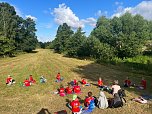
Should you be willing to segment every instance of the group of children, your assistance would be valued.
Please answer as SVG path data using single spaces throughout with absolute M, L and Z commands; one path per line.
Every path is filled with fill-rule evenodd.
M 30 75 L 28 79 L 27 77 L 23 82 L 20 82 L 20 85 L 23 86 L 27 86 L 27 87 L 32 85 L 33 84 L 37 83 L 36 82 L 36 80 L 34 80 L 32 75 Z M 6 85 L 8 85 L 9 86 L 14 84 L 15 82 L 15 80 L 11 77 L 13 76 L 9 75 L 8 76 L 6 80 Z M 47 80 L 43 77 L 45 76 L 41 76 L 40 79 L 40 83 L 45 83 Z
M 98 87 L 102 90 L 104 90 L 103 88 L 109 89 L 111 90 L 110 92 L 113 96 L 113 98 L 111 99 L 107 99 L 103 91 L 100 91 L 99 98 L 92 96 L 92 92 L 88 92 L 88 96 L 85 98 L 84 103 L 84 104 L 85 107 L 83 109 L 81 105 L 80 106 L 79 97 L 76 95 L 81 93 L 81 88 L 79 85 L 77 80 L 75 78 L 72 82 L 68 83 L 68 85 L 65 89 L 63 85 L 62 84 L 56 93 L 63 97 L 64 96 L 69 94 L 73 94 L 72 102 L 71 100 L 68 104 L 68 105 L 70 109 L 71 109 L 73 114 L 88 114 L 93 111 L 93 110 L 95 107 L 96 106 L 103 109 L 108 107 L 112 107 L 116 108 L 122 106 L 123 104 L 122 100 L 120 96 L 119 92 L 121 89 L 121 88 L 118 84 L 118 80 L 115 80 L 112 86 L 109 87 L 104 85 L 103 81 L 100 77 L 97 83 Z M 25 86 L 30 86 L 35 83 L 36 83 L 36 80 L 34 80 L 32 75 L 30 75 L 29 78 L 24 81 L 22 85 Z M 134 85 L 128 77 L 127 77 L 125 81 L 124 82 L 124 87 L 128 87 L 135 86 L 135 84 Z M 15 80 L 11 77 L 13 76 L 8 75 L 7 80 L 6 78 L 6 83 L 7 85 L 11 85 L 15 83 Z M 143 78 L 142 77 L 141 85 L 136 86 L 137 87 L 139 87 L 141 89 L 146 89 L 146 80 Z M 82 86 L 90 86 L 90 85 L 87 81 L 87 80 L 83 78 L 81 81 Z M 59 72 L 56 77 L 56 82 L 60 82 L 64 80 L 63 79 L 60 74 Z M 45 76 L 41 76 L 40 79 L 40 83 L 45 83 L 47 80 L 43 77 Z M 135 101 L 139 101 L 139 99 L 132 99 Z

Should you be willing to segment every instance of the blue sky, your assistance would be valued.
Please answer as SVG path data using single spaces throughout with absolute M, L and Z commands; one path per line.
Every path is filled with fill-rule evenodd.
M 114 16 L 118 16 L 118 17 L 125 13 L 127 11 L 128 11 L 134 15 L 135 14 L 141 14 L 145 19 L 152 20 L 152 0 L 145 0 L 147 1 L 139 0 L 42 0 L 0 0 L 2 2 L 6 2 L 14 6 L 16 10 L 17 14 L 25 18 L 29 17 L 35 20 L 36 24 L 37 31 L 36 34 L 37 34 L 38 40 L 44 42 L 53 40 L 55 38 L 57 27 L 61 24 L 65 22 L 75 30 L 77 28 L 81 26 L 86 33 L 87 37 L 95 26 L 96 22 L 99 17 L 103 15 L 109 17 L 107 18 L 111 18 Z

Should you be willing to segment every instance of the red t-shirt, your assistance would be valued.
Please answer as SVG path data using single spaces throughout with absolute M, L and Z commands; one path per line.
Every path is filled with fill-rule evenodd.
M 92 99 L 93 101 L 94 99 L 94 97 L 87 97 L 84 102 L 85 105 L 88 106 L 89 106 L 89 105 Z
M 72 106 L 72 111 L 73 113 L 81 111 L 80 110 L 80 102 L 76 99 L 77 100 L 73 100 L 70 104 L 71 108 Z
M 72 94 L 73 90 L 73 89 L 69 87 L 68 86 L 65 90 L 67 94 Z
M 74 82 L 74 85 L 76 85 L 77 81 L 75 78 L 73 82 Z
M 10 83 L 10 82 L 12 79 L 13 78 L 9 77 L 6 79 L 6 83 Z
M 29 79 L 30 82 L 35 83 L 36 81 L 32 78 L 34 77 L 30 76 Z
M 125 85 L 126 83 L 129 87 L 131 85 L 131 81 L 129 80 L 125 80 Z
M 142 80 L 141 83 L 144 89 L 146 89 L 146 80 Z
M 83 79 L 82 82 L 82 84 L 87 84 L 86 80 Z
M 80 90 L 80 86 L 74 86 L 73 90 L 75 94 L 76 93 L 80 93 L 81 89 Z
M 98 80 L 98 86 L 102 86 L 103 85 L 103 81 L 102 80 Z
M 24 83 L 25 86 L 30 86 L 31 85 L 29 80 L 25 80 Z
M 60 80 L 61 77 L 60 74 L 57 74 L 56 79 L 59 80 Z
M 59 91 L 59 93 L 64 93 L 65 91 L 65 89 L 64 88 L 60 88 Z

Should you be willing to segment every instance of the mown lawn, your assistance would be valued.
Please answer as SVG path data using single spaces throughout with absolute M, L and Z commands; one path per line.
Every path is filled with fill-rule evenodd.
M 118 79 L 121 85 L 126 76 L 128 76 L 136 83 L 140 82 L 141 77 L 146 77 L 148 85 L 148 90 L 127 89 L 126 91 L 127 95 L 126 100 L 127 98 L 127 102 L 122 108 L 114 109 L 104 109 L 104 110 L 96 108 L 92 114 L 152 114 L 152 107 L 148 104 L 141 104 L 131 101 L 130 99 L 138 96 L 143 93 L 144 94 L 148 94 L 152 95 L 152 76 L 148 75 L 143 75 L 137 72 L 126 71 L 120 68 L 115 68 L 115 66 L 107 65 L 101 65 L 97 64 L 92 61 L 63 57 L 62 55 L 53 53 L 52 51 L 48 50 L 39 49 L 34 53 L 19 55 L 18 57 L 10 58 L 0 59 L 0 78 L 1 76 L 0 83 L 0 113 L 7 114 L 44 114 L 42 108 L 47 109 L 52 114 L 57 111 L 64 109 L 68 111 L 68 114 L 71 114 L 71 112 L 66 106 L 67 100 L 72 98 L 71 95 L 64 97 L 60 97 L 52 93 L 61 85 L 55 82 L 56 73 L 60 72 L 64 79 L 65 80 L 61 83 L 66 86 L 68 81 L 69 82 L 75 78 L 80 81 L 82 77 L 85 77 L 91 83 L 92 83 L 91 87 L 82 87 L 82 93 L 78 96 L 83 100 L 87 94 L 88 91 L 92 91 L 94 95 L 98 97 L 99 89 L 95 85 L 99 77 L 103 77 L 105 84 L 109 84 L 113 79 Z M 36 84 L 30 87 L 20 87 L 19 83 L 24 81 L 31 73 L 36 80 L 37 80 Z M 8 74 L 12 75 L 16 81 L 15 85 L 9 87 L 5 85 L 5 80 Z M 39 79 L 42 74 L 47 78 L 47 84 L 40 84 Z M 113 97 L 107 93 L 106 93 L 107 97 Z

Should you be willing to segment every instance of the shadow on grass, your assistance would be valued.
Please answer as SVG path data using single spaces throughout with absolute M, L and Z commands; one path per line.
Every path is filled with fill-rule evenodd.
M 138 95 L 141 95 L 143 93 L 147 94 L 151 92 L 152 92 L 151 87 L 152 76 L 148 75 L 138 74 L 138 72 L 135 73 L 130 70 L 129 72 L 129 70 L 127 71 L 120 66 L 119 68 L 119 66 L 100 64 L 95 63 L 91 63 L 91 64 L 79 66 L 75 69 L 73 69 L 73 71 L 79 74 L 83 78 L 85 78 L 93 82 L 93 85 L 97 86 L 97 82 L 100 76 L 102 78 L 105 85 L 112 85 L 110 84 L 114 81 L 112 80 L 119 80 L 119 83 L 122 87 L 125 79 L 128 77 L 132 80 L 133 83 L 138 84 L 141 82 L 141 78 L 144 77 L 147 81 L 147 90 L 138 90 L 134 88 L 135 89 L 128 89 L 127 87 L 127 90 L 131 92 L 131 91 Z M 116 67 L 118 68 L 115 68 Z
M 33 50 L 31 51 L 27 52 L 29 53 L 38 53 L 40 51 Z
M 48 109 L 44 108 L 43 108 L 36 114 L 51 114 Z

